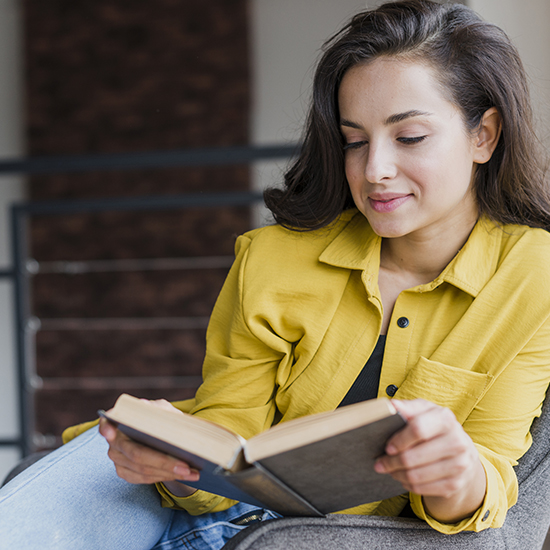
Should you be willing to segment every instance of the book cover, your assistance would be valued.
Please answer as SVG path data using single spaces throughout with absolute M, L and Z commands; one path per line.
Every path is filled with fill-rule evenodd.
M 385 444 L 391 435 L 404 426 L 405 422 L 400 415 L 392 415 L 380 420 L 305 446 L 262 459 L 260 464 L 282 482 L 291 487 L 323 514 L 339 511 L 369 502 L 373 502 L 401 494 L 406 492 L 400 483 L 387 474 L 379 474 L 374 469 L 374 461 L 384 453 Z
M 200 481 L 185 484 L 208 492 L 273 510 L 287 516 L 319 516 L 404 493 L 403 486 L 389 476 L 375 472 L 373 466 L 376 458 L 384 453 L 385 444 L 391 435 L 404 426 L 405 422 L 386 399 L 374 400 L 283 423 L 246 442 L 240 436 L 210 422 L 175 411 L 165 410 L 124 394 L 112 410 L 101 414 L 132 439 L 178 458 L 200 471 Z

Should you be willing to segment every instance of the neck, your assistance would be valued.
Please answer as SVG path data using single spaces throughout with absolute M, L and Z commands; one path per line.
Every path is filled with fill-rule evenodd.
M 405 276 L 411 280 L 411 286 L 428 283 L 436 278 L 452 260 L 466 242 L 477 220 L 473 219 L 470 224 L 457 226 L 452 225 L 443 230 L 437 228 L 432 231 L 428 229 L 420 234 L 415 234 L 394 238 L 384 238 L 382 243 L 380 268 L 387 272 Z

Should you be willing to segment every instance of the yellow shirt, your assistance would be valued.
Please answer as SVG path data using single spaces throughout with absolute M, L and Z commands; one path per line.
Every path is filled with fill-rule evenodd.
M 398 387 L 395 398 L 410 399 L 420 397 L 450 408 L 476 444 L 487 476 L 487 493 L 482 506 L 473 516 L 454 524 L 442 524 L 425 514 L 420 496 L 411 494 L 353 508 L 345 513 L 398 515 L 409 497 L 415 513 L 444 534 L 502 526 L 508 508 L 517 501 L 517 483 L 513 467 L 530 446 L 529 426 L 540 413 L 550 375 L 550 236 L 546 231 L 519 226 L 498 227 L 486 219 L 480 219 L 461 251 L 434 281 L 402 292 L 396 301 L 386 340 L 379 392 L 382 397 L 390 384 Z M 194 400 L 179 403 L 181 409 L 227 426 L 248 439 L 277 422 L 334 409 L 339 405 L 372 352 L 379 336 L 382 322 L 382 303 L 377 283 L 381 242 L 360 212 L 347 210 L 331 227 L 301 234 L 275 225 L 249 232 L 237 240 L 236 259 L 214 309 L 208 331 L 203 383 Z M 234 501 L 199 491 L 187 498 L 176 498 L 158 484 L 164 505 L 182 507 L 194 515 L 228 508 Z M 410 322 L 402 329 L 396 321 L 404 316 Z

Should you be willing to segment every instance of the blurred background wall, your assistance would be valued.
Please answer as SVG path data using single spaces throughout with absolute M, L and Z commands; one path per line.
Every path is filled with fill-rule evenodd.
M 313 66 L 323 41 L 365 4 L 364 0 L 99 0 L 0 0 L 0 156 L 111 153 L 230 145 L 292 143 L 298 141 L 308 99 Z M 228 268 L 235 235 L 269 220 L 264 210 L 233 207 L 143 214 L 117 213 L 33 217 L 30 226 L 30 253 L 41 265 L 40 273 L 32 277 L 32 314 L 41 319 L 41 329 L 35 334 L 37 382 L 43 381 L 36 394 L 36 425 L 38 445 L 56 444 L 63 426 L 93 418 L 97 408 L 108 407 L 122 390 L 146 397 L 184 398 L 192 395 L 199 381 L 206 320 Z M 13 201 L 170 194 L 258 189 L 279 181 L 285 161 L 228 167 L 186 168 L 0 177 L 0 268 L 10 266 L 7 208 Z M 542 138 L 548 139 L 550 94 L 549 34 L 550 8 L 544 0 L 469 0 L 469 4 L 486 18 L 504 27 L 519 47 L 531 77 Z M 0 280 L 0 439 L 15 437 L 18 431 L 15 380 L 11 283 Z M 0 447 L 0 478 L 17 459 L 17 448 Z M 151 269 L 124 268 L 124 260 L 150 260 Z M 204 257 L 218 259 L 217 268 L 201 267 Z M 71 262 L 73 271 L 60 269 L 60 262 Z M 165 263 L 190 258 L 191 264 Z M 74 265 L 85 266 L 75 275 Z
M 22 15 L 22 6 L 19 0 L 0 0 L 0 156 L 8 158 L 20 157 L 25 154 L 25 131 L 24 112 L 25 107 L 24 88 L 24 58 L 23 49 L 24 35 Z M 6 280 L 0 280 L 0 438 L 11 439 L 17 437 L 18 433 L 15 351 L 15 330 L 13 314 L 13 282 Z M 12 263 L 9 245 L 10 241 L 10 229 L 8 221 L 8 211 L 9 205 L 26 197 L 25 179 L 20 176 L 4 176 L 0 176 L 0 269 L 9 269 Z M 0 447 L 0 479 L 19 458 L 19 452 L 16 447 Z
M 529 77 L 539 137 L 548 151 L 550 146 L 550 33 L 549 29 L 550 19 L 550 2 L 546 0 L 468 0 L 466 3 L 483 17 L 504 29 L 519 50 Z
M 32 314 L 41 320 L 36 337 L 36 373 L 43 382 L 35 395 L 37 433 L 59 435 L 64 426 L 95 416 L 95 409 L 111 405 L 122 390 L 150 398 L 182 399 L 193 396 L 200 379 L 206 321 L 227 272 L 227 264 L 214 268 L 202 268 L 203 257 L 227 257 L 232 255 L 234 235 L 250 229 L 250 215 L 247 207 L 223 207 L 181 211 L 115 212 L 32 217 L 29 254 L 40 264 L 40 272 L 31 278 Z M 250 89 L 248 4 L 246 0 L 135 1 L 127 0 L 61 1 L 25 0 L 27 152 L 31 155 L 110 153 L 244 145 L 249 142 Z M 203 192 L 241 191 L 249 188 L 248 166 L 222 166 L 35 175 L 28 178 L 29 199 L 37 200 L 164 195 Z M 57 262 L 80 262 L 81 273 L 59 269 Z M 190 270 L 174 265 L 173 259 L 193 259 Z M 128 269 L 127 260 L 139 261 Z

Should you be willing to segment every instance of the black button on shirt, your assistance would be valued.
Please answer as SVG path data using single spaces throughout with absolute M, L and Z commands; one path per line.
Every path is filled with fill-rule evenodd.
M 399 388 L 395 385 L 391 384 L 392 385 L 388 385 L 386 389 L 386 392 L 388 396 L 393 397 L 397 391 L 398 389 Z
M 405 317 L 400 317 L 397 321 L 397 325 L 401 328 L 406 328 L 409 324 L 409 319 Z

